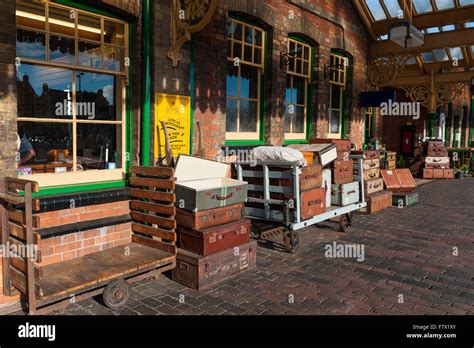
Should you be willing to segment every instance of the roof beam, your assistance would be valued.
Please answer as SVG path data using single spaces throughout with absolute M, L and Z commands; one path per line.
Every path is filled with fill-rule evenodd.
M 372 40 L 376 40 L 377 36 L 373 34 L 372 25 L 372 21 L 369 14 L 365 4 L 361 4 L 361 0 L 352 0 L 353 4 L 356 8 L 368 32 L 370 37 Z
M 436 75 L 436 83 L 440 84 L 451 83 L 466 83 L 470 82 L 473 77 L 474 79 L 474 71 L 470 72 L 466 72 L 446 73 Z M 425 75 L 423 76 L 413 76 L 399 77 L 393 82 L 389 84 L 392 87 L 411 86 L 416 85 L 431 84 L 431 75 Z
M 423 46 L 412 48 L 408 48 L 406 49 L 389 40 L 385 41 L 373 42 L 369 45 L 369 52 L 370 56 L 375 57 L 397 54 L 415 54 L 419 52 L 426 52 L 436 49 L 474 45 L 474 28 L 468 28 L 470 29 L 465 29 L 425 35 L 425 42 Z
M 461 22 L 472 21 L 474 17 L 474 5 L 459 7 L 445 10 L 441 10 L 420 14 L 413 15 L 413 25 L 419 29 L 444 26 L 444 25 L 460 23 Z M 386 20 L 376 21 L 371 24 L 371 30 L 376 37 L 383 35 L 388 34 L 388 27 L 401 19 L 396 18 L 392 18 Z

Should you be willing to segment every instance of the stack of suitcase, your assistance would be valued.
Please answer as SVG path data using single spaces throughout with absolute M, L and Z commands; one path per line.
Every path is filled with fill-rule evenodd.
M 387 151 L 386 154 L 387 168 L 385 169 L 391 170 L 395 170 L 396 168 L 396 152 L 391 152 Z
M 353 153 L 366 155 L 363 164 L 364 186 L 365 198 L 367 202 L 367 207 L 361 210 L 362 213 L 374 214 L 392 206 L 392 192 L 388 190 L 384 190 L 384 182 L 380 175 L 380 151 L 370 150 L 358 151 Z M 354 162 L 354 174 L 358 177 L 359 175 L 357 167 L 357 162 Z
M 359 202 L 360 198 L 360 189 L 358 181 L 354 181 L 353 172 L 353 163 L 351 159 L 351 140 L 345 140 L 321 139 L 316 139 L 313 143 L 331 143 L 336 145 L 337 153 L 337 159 L 333 162 L 327 168 L 323 170 L 323 187 L 327 188 L 326 204 L 328 207 L 333 206 L 347 206 Z
M 428 140 L 425 144 L 424 150 L 423 167 L 423 179 L 454 179 L 454 170 L 450 168 L 450 160 L 448 152 L 445 148 L 443 141 Z
M 380 170 L 386 187 L 393 193 L 392 202 L 393 205 L 400 207 L 410 206 L 418 203 L 418 193 L 413 191 L 416 189 L 417 185 L 411 173 L 410 169 L 406 168 L 401 169 L 389 170 Z
M 247 183 L 222 177 L 229 171 L 226 165 L 219 165 L 212 161 L 184 156 L 180 156 L 176 168 L 176 176 L 178 180 L 176 184 L 176 213 L 178 245 L 177 263 L 172 272 L 172 279 L 189 287 L 199 290 L 213 285 L 242 271 L 256 267 L 256 242 L 250 242 L 250 220 L 243 218 L 244 203 L 247 199 Z M 201 179 L 207 176 L 206 170 L 212 166 L 216 169 L 212 170 L 218 177 L 214 179 Z M 189 173 L 191 167 L 194 173 Z M 190 180 L 193 176 L 197 180 Z M 182 182 L 179 178 L 186 178 Z

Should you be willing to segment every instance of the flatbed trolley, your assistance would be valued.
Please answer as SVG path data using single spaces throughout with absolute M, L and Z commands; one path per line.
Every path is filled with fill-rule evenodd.
M 261 235 L 260 238 L 278 233 L 283 233 L 285 246 L 289 252 L 295 252 L 299 243 L 298 230 L 329 220 L 339 219 L 340 228 L 343 232 L 347 231 L 352 222 L 354 212 L 366 207 L 364 188 L 364 178 L 362 174 L 354 175 L 354 181 L 359 181 L 360 196 L 358 202 L 345 206 L 331 206 L 323 213 L 306 220 L 301 220 L 300 207 L 300 180 L 301 165 L 297 162 L 275 161 L 256 161 L 255 163 L 241 162 L 236 163 L 236 167 L 238 180 L 249 181 L 248 191 L 260 192 L 263 198 L 249 197 L 247 206 L 245 208 L 245 215 L 252 219 L 262 220 L 278 224 L 278 227 Z M 290 179 L 294 187 L 288 187 L 271 185 L 271 179 Z M 357 161 L 357 173 L 363 173 L 363 165 L 364 155 L 351 155 L 352 160 Z M 271 199 L 272 194 L 282 194 L 291 199 Z M 251 182 L 257 178 L 263 181 L 263 185 L 256 185 Z M 289 168 L 282 172 L 281 168 Z
M 41 251 L 38 247 L 41 237 L 39 217 L 32 214 L 40 209 L 40 200 L 32 198 L 32 193 L 38 192 L 38 183 L 31 181 L 13 178 L 6 178 L 0 182 L 0 215 L 2 219 L 2 242 L 24 249 L 28 246 L 34 246 L 34 255 L 18 255 L 12 258 L 3 256 L 3 286 L 5 295 L 10 296 L 21 293 L 27 302 L 29 314 L 42 314 L 55 310 L 61 310 L 74 301 L 78 301 L 101 294 L 105 305 L 113 310 L 127 303 L 131 290 L 129 283 L 148 278 L 154 278 L 176 266 L 176 223 L 175 218 L 174 169 L 154 167 L 130 167 L 130 177 L 131 195 L 130 209 L 132 235 L 130 243 L 69 260 L 41 266 Z M 18 191 L 25 192 L 21 196 Z

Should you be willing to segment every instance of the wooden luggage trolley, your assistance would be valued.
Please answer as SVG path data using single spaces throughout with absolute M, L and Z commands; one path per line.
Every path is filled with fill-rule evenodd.
M 32 213 L 40 210 L 40 201 L 32 198 L 32 193 L 39 192 L 37 183 L 21 179 L 5 178 L 0 193 L 0 200 L 3 200 L 2 209 L 2 243 L 22 248 L 34 246 L 34 255 L 16 255 L 22 257 L 3 257 L 3 286 L 5 295 L 11 296 L 19 292 L 26 299 L 29 314 L 39 314 L 64 308 L 73 297 L 76 301 L 102 294 L 104 304 L 110 308 L 115 309 L 125 304 L 130 296 L 130 283 L 143 279 L 155 277 L 161 273 L 174 268 L 176 264 L 176 223 L 175 218 L 174 169 L 153 167 L 130 167 L 132 175 L 130 179 L 131 195 L 132 243 L 54 264 L 41 266 L 41 251 L 36 248 L 42 236 L 35 230 L 39 225 L 39 218 Z
M 257 197 L 249 197 L 245 210 L 245 215 L 250 218 L 276 223 L 280 226 L 258 237 L 263 239 L 268 235 L 274 235 L 278 233 L 283 233 L 285 246 L 289 252 L 295 252 L 299 243 L 298 230 L 328 220 L 338 219 L 342 231 L 346 232 L 352 222 L 353 212 L 366 207 L 364 188 L 364 176 L 354 176 L 359 183 L 359 201 L 345 206 L 333 206 L 328 208 L 322 213 L 309 218 L 303 219 L 301 215 L 301 203 L 300 177 L 302 169 L 298 162 L 270 161 L 258 161 L 251 165 L 247 163 L 237 163 L 236 167 L 238 180 L 249 182 L 248 188 L 249 192 L 258 192 Z M 360 173 L 363 171 L 363 163 L 364 155 L 351 155 Z M 282 181 L 291 182 L 291 185 L 281 185 Z M 260 184 L 250 184 L 256 180 L 260 180 Z M 321 204 L 321 198 L 316 201 Z

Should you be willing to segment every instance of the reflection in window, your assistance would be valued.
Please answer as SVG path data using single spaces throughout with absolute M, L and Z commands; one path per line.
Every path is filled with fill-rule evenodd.
M 17 29 L 17 40 L 16 44 L 18 56 L 26 58 L 36 59 L 41 60 L 45 60 L 46 54 L 45 34 L 33 31 L 21 29 Z
M 227 101 L 226 112 L 226 131 L 228 140 L 250 139 L 255 140 L 259 138 L 260 116 L 260 100 L 261 78 L 263 70 L 263 30 L 244 23 L 239 22 L 233 19 L 229 19 L 228 23 L 227 54 L 227 67 L 226 90 Z
M 344 93 L 346 85 L 346 78 L 348 62 L 348 58 L 332 53 L 331 56 L 331 66 L 333 67 L 330 80 L 330 94 L 329 117 L 329 137 L 342 138 L 342 127 L 344 107 Z

